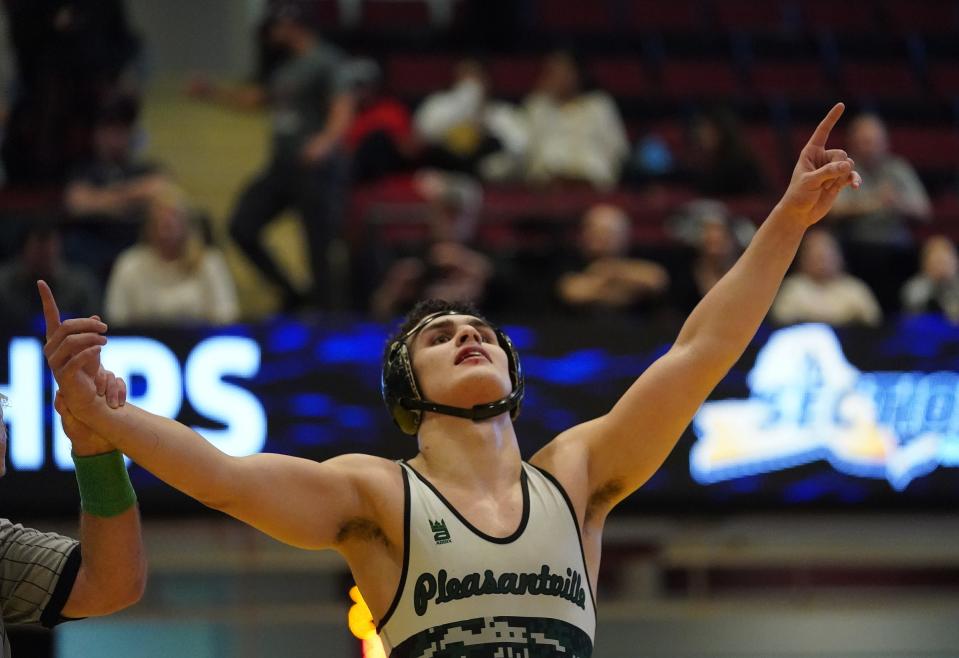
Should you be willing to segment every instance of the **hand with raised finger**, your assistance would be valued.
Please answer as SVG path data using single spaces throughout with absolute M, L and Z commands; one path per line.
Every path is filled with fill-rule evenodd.
M 74 416 L 67 405 L 59 391 L 58 390 L 54 402 L 54 406 L 61 419 L 64 431 L 71 442 L 72 452 L 78 456 L 91 456 L 110 452 L 115 449 L 113 445 Z
M 828 213 L 841 190 L 848 185 L 857 188 L 861 185 L 861 178 L 855 170 L 855 162 L 842 149 L 827 149 L 826 144 L 831 131 L 844 111 L 844 105 L 838 102 L 820 123 L 801 152 L 785 194 L 779 204 L 780 208 L 807 226 L 816 223 Z
M 97 317 L 72 319 L 61 322 L 56 302 L 50 289 L 45 282 L 39 281 L 38 288 L 40 293 L 46 325 L 47 342 L 44 348 L 44 354 L 58 384 L 63 400 L 74 416 L 82 419 L 84 413 L 105 401 L 98 400 L 96 378 L 101 369 L 100 360 L 100 351 L 107 339 L 102 335 L 108 327 Z

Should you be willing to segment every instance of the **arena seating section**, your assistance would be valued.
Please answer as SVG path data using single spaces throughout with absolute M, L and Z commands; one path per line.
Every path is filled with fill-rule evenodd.
M 696 109 L 718 103 L 732 107 L 743 120 L 746 136 L 764 165 L 777 194 L 787 182 L 796 154 L 817 120 L 835 99 L 846 101 L 850 114 L 863 109 L 877 110 L 889 123 L 893 151 L 913 162 L 934 199 L 935 221 L 921 233 L 944 232 L 959 238 L 959 2 L 944 0 L 776 0 L 757 2 L 750 0 L 530 0 L 516 23 L 501 26 L 510 44 L 499 50 L 478 50 L 476 33 L 487 34 L 497 25 L 476 29 L 476 14 L 463 2 L 455 2 L 449 16 L 434 16 L 427 0 L 366 0 L 357 24 L 347 26 L 338 21 L 335 0 L 322 0 L 318 8 L 332 37 L 352 51 L 372 55 L 384 63 L 389 88 L 413 107 L 429 92 L 449 85 L 453 63 L 462 55 L 480 53 L 486 57 L 496 95 L 519 102 L 538 74 L 542 53 L 558 46 L 571 47 L 582 53 L 597 84 L 615 96 L 632 139 L 655 133 L 681 154 L 686 121 Z M 594 201 L 605 197 L 625 205 L 636 220 L 636 240 L 661 241 L 663 220 L 681 202 L 693 196 L 692 190 L 657 184 L 654 192 L 626 185 L 608 195 L 577 187 L 540 191 L 519 186 L 488 186 L 482 237 L 488 246 L 499 246 L 524 233 L 512 230 L 531 217 L 568 222 Z M 409 223 L 416 197 L 400 181 L 391 181 L 355 193 L 354 228 Z M 770 206 L 771 198 L 730 199 L 735 209 L 759 222 Z M 833 142 L 841 147 L 844 136 L 840 130 Z
M 837 98 L 846 101 L 850 114 L 863 109 L 877 110 L 890 125 L 892 149 L 914 163 L 934 200 L 935 221 L 921 233 L 944 232 L 959 239 L 959 0 L 668 0 L 528 0 L 512 3 L 452 1 L 448 11 L 436 11 L 443 4 L 425 0 L 363 0 L 359 16 L 344 17 L 337 0 L 315 0 L 313 7 L 326 35 L 353 54 L 373 56 L 383 63 L 389 89 L 414 108 L 429 92 L 448 86 L 454 62 L 463 55 L 482 54 L 487 60 L 495 95 L 519 102 L 535 81 L 544 52 L 566 46 L 582 54 L 596 82 L 615 96 L 632 140 L 655 133 L 681 155 L 687 120 L 699 108 L 720 103 L 733 108 L 743 121 L 745 133 L 765 167 L 775 195 L 784 188 L 797 152 L 820 116 Z M 538 190 L 519 185 L 487 186 L 481 242 L 488 247 L 503 247 L 525 239 L 528 218 L 570 225 L 587 206 L 603 198 L 622 203 L 635 218 L 636 239 L 650 244 L 664 240 L 663 221 L 681 202 L 694 197 L 692 190 L 666 184 L 652 186 L 624 185 L 607 195 L 579 186 Z M 372 234 L 417 237 L 418 201 L 408 182 L 400 178 L 353 191 L 350 235 L 359 242 Z M 735 210 L 760 222 L 775 198 L 730 199 Z M 30 201 L 9 190 L 2 193 L 6 208 Z M 843 135 L 839 130 L 832 142 L 842 147 Z

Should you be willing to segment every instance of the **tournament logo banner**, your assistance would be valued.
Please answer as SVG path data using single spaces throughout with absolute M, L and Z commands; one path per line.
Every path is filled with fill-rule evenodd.
M 698 483 L 709 484 L 760 474 L 782 471 L 823 460 L 838 472 L 855 477 L 885 480 L 893 490 L 902 491 L 917 478 L 941 468 L 959 468 L 959 373 L 950 371 L 926 372 L 899 371 L 861 372 L 847 361 L 835 332 L 827 325 L 805 324 L 775 331 L 758 354 L 747 379 L 750 397 L 706 402 L 692 421 L 696 439 L 689 456 L 690 473 Z

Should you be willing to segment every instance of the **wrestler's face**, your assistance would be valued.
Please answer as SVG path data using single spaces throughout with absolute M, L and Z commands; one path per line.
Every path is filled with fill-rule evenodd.
M 466 408 L 495 401 L 507 396 L 512 389 L 506 352 L 499 346 L 494 330 L 484 321 L 470 315 L 449 315 L 436 318 L 408 340 L 414 372 L 423 398 L 437 403 Z

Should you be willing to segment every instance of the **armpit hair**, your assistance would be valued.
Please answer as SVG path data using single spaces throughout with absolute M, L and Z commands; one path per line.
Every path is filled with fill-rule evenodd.
M 355 540 L 372 542 L 377 541 L 382 542 L 384 545 L 389 546 L 389 541 L 379 525 L 368 519 L 360 518 L 354 518 L 348 520 L 341 525 L 336 536 L 336 543 L 341 544 Z
M 623 485 L 621 481 L 617 480 L 611 480 L 602 485 L 593 492 L 589 497 L 587 504 L 585 515 L 585 521 L 592 520 L 597 513 L 604 513 L 609 511 L 611 501 L 615 500 L 619 497 L 623 490 Z

